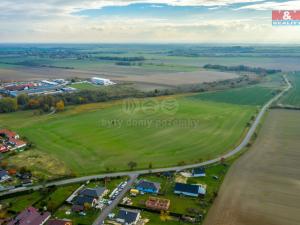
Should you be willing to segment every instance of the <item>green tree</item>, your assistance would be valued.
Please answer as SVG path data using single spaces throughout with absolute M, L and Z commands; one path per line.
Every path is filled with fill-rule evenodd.
M 50 111 L 51 107 L 54 106 L 55 106 L 55 100 L 53 96 L 49 95 L 44 95 L 40 97 L 39 100 L 40 106 L 44 112 L 46 112 Z
M 22 94 L 17 97 L 17 101 L 18 105 L 23 106 L 27 106 L 29 101 L 29 96 L 26 94 Z
M 133 170 L 136 166 L 137 168 L 137 163 L 132 161 L 131 160 L 128 164 L 128 167 L 131 169 L 129 170 Z
M 5 113 L 17 111 L 18 107 L 17 100 L 13 98 L 8 97 L 0 99 L 0 113 Z

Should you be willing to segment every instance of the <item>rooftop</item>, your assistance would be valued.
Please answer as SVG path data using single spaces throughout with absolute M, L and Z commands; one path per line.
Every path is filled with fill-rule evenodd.
M 96 188 L 87 188 L 81 191 L 80 194 L 81 195 L 87 196 L 90 197 L 97 198 L 103 195 L 103 193 L 107 190 L 103 187 L 100 187 Z
M 138 218 L 140 214 L 140 211 L 138 210 L 124 209 L 120 209 L 119 213 L 117 217 L 119 219 L 124 221 L 125 223 L 130 224 L 136 221 Z
M 176 183 L 175 185 L 175 189 L 174 189 L 175 191 L 184 192 L 195 194 L 199 194 L 199 186 L 197 185 L 188 184 L 180 183 Z
M 161 185 L 160 184 L 160 183 L 148 181 L 146 180 L 140 180 L 136 186 L 138 188 L 146 189 L 150 189 L 154 190 L 159 191 Z
M 39 213 L 38 210 L 33 207 L 29 207 L 20 213 L 15 219 L 8 223 L 8 225 L 40 225 L 49 218 L 51 214 L 49 212 Z
M 60 219 L 52 219 L 48 221 L 47 222 L 45 225 L 72 225 L 72 221 L 71 220 L 67 220 L 63 219 L 64 220 Z

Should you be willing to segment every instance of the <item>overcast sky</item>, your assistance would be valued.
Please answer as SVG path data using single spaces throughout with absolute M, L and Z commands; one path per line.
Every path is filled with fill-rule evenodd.
M 168 43 L 265 43 L 300 44 L 300 26 L 280 27 L 272 27 L 271 20 L 271 10 L 276 9 L 300 10 L 300 0 L 283 1 L 279 0 L 266 1 L 262 0 L 155 0 L 27 0 L 0 0 L 0 42 L 78 42 L 95 42 L 99 43 L 110 42 L 131 42 L 148 43 L 153 42 Z

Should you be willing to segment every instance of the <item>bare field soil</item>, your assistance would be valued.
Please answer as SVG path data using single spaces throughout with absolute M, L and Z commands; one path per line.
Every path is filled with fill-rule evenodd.
M 272 110 L 268 116 L 256 141 L 252 148 L 233 164 L 225 178 L 217 198 L 209 212 L 204 223 L 206 225 L 300 225 L 300 151 L 299 149 L 300 141 L 299 137 L 300 131 L 300 111 Z
M 201 70 L 193 72 L 177 72 L 169 73 L 171 72 L 162 73 L 164 72 L 135 71 L 134 68 L 130 69 L 124 68 L 124 70 L 117 70 L 112 68 L 111 72 L 107 71 L 79 70 L 73 70 L 50 68 L 27 68 L 23 68 L 7 69 L 0 69 L 0 80 L 5 80 L 9 81 L 14 80 L 46 79 L 53 78 L 65 78 L 72 77 L 89 78 L 93 76 L 98 76 L 110 79 L 114 81 L 131 82 L 146 85 L 144 84 L 155 85 L 163 85 L 174 86 L 184 84 L 192 84 L 197 83 L 210 82 L 214 81 L 234 78 L 238 76 L 238 75 L 231 73 L 212 71 L 207 71 Z

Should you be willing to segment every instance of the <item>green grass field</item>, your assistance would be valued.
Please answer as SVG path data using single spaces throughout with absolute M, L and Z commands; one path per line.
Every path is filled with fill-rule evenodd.
M 203 100 L 208 101 L 210 101 L 226 103 L 242 105 L 262 105 L 268 101 L 270 99 L 276 94 L 275 90 L 272 88 L 263 87 L 258 85 L 255 85 L 255 86 L 232 89 L 230 89 L 223 91 L 211 92 L 203 93 L 191 96 L 190 98 Z
M 236 146 L 241 138 L 249 120 L 255 113 L 257 108 L 252 106 L 241 106 L 237 105 L 204 101 L 182 97 L 177 97 L 178 109 L 175 115 L 170 115 L 161 110 L 152 114 L 139 110 L 132 114 L 125 113 L 121 103 L 107 103 L 84 105 L 72 108 L 63 113 L 52 115 L 34 116 L 32 112 L 19 112 L 0 116 L 0 124 L 17 131 L 34 143 L 36 151 L 45 152 L 51 156 L 63 161 L 65 165 L 78 175 L 83 175 L 107 171 L 128 170 L 128 162 L 133 161 L 138 163 L 137 168 L 148 168 L 150 161 L 154 167 L 163 167 L 176 165 L 180 163 L 194 163 L 220 155 Z M 161 99 L 156 103 L 161 106 Z
M 300 107 L 300 74 L 299 72 L 297 73 L 293 73 L 288 75 L 289 80 L 291 81 L 292 85 L 293 86 L 291 90 L 281 98 L 280 102 L 281 104 L 295 106 Z
M 80 90 L 100 90 L 101 88 L 101 86 L 94 85 L 89 83 L 76 83 L 78 84 L 73 84 L 69 86 L 75 88 L 77 89 Z

